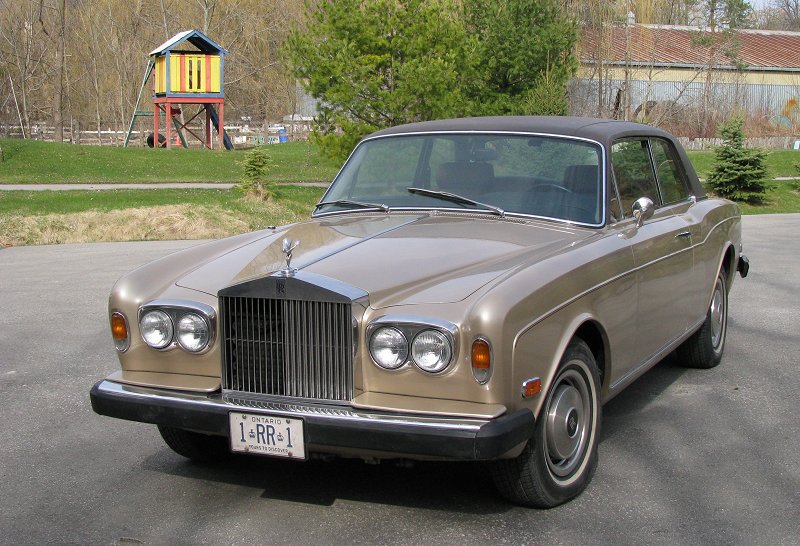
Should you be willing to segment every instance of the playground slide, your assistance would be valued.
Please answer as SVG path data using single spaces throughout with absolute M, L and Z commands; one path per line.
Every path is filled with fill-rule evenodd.
M 223 141 L 224 145 L 227 150 L 233 150 L 234 146 L 230 138 L 224 130 L 224 128 L 219 128 L 219 118 L 217 114 L 216 110 L 213 105 L 209 105 L 209 109 L 212 122 L 214 126 L 223 137 Z

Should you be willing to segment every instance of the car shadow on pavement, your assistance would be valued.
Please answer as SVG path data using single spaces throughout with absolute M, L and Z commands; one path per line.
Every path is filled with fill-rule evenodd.
M 148 470 L 192 479 L 262 489 L 261 498 L 321 506 L 331 506 L 338 500 L 343 500 L 474 514 L 493 514 L 506 512 L 515 507 L 496 494 L 487 466 L 480 463 L 419 461 L 402 465 L 388 460 L 377 464 L 368 464 L 360 460 L 337 458 L 296 462 L 264 457 L 235 455 L 222 462 L 211 464 L 192 463 L 165 448 L 149 457 L 143 465 Z
M 668 389 L 687 372 L 687 368 L 681 365 L 675 353 L 671 353 L 663 360 L 637 379 L 603 407 L 603 421 L 600 440 L 602 442 L 606 439 L 625 429 L 630 423 L 629 417 L 639 412 Z
M 144 464 L 147 470 L 198 480 L 262 489 L 261 498 L 321 506 L 331 506 L 338 500 L 343 500 L 474 514 L 494 514 L 507 512 L 517 507 L 499 496 L 493 485 L 488 466 L 481 463 L 460 462 L 406 461 L 399 463 L 385 460 L 379 464 L 369 464 L 357 459 L 334 458 L 299 462 L 262 457 L 234 455 L 224 461 L 213 464 L 192 463 L 165 448 L 149 457 Z M 649 371 L 604 407 L 604 423 L 600 442 L 624 430 L 630 423 L 629 416 L 643 408 L 680 378 L 687 371 L 671 356 Z

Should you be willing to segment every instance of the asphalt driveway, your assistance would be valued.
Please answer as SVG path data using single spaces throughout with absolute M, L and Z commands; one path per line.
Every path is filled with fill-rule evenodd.
M 728 341 L 722 365 L 711 371 L 681 369 L 668 358 L 605 407 L 599 467 L 592 484 L 577 501 L 545 512 L 512 506 L 496 495 L 483 465 L 424 463 L 409 468 L 349 461 L 294 463 L 264 459 L 235 459 L 219 466 L 193 465 L 165 448 L 153 426 L 104 418 L 91 412 L 88 395 L 91 384 L 117 368 L 106 320 L 107 295 L 115 279 L 138 265 L 196 242 L 107 243 L 1 249 L 0 256 L 0 396 L 3 400 L 0 445 L 0 543 L 175 544 L 179 543 L 248 544 L 787 544 L 800 542 L 800 356 L 800 242 L 800 215 L 750 216 L 744 219 L 745 253 L 752 259 L 750 277 L 733 283 Z

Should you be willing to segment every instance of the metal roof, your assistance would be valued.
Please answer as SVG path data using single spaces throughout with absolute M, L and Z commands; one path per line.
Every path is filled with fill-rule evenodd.
M 713 34 L 719 38 L 719 45 L 713 53 L 709 47 L 701 44 L 703 37 L 712 35 L 709 29 L 683 26 L 635 25 L 598 28 L 583 27 L 580 45 L 580 60 L 585 63 L 596 63 L 601 54 L 605 63 L 669 67 L 699 67 L 708 65 L 710 59 L 716 68 L 735 68 L 730 58 L 725 55 L 726 50 L 738 50 L 738 59 L 744 66 L 744 70 L 791 72 L 800 71 L 800 32 L 748 30 L 718 30 Z
M 229 51 L 223 48 L 199 30 L 193 29 L 178 33 L 166 41 L 149 53 L 150 56 L 162 54 L 173 49 L 184 41 L 188 41 L 204 53 L 213 53 L 228 54 Z

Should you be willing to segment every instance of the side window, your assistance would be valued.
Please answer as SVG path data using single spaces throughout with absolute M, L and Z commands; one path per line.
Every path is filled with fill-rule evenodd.
M 685 200 L 689 195 L 684 175 L 679 157 L 671 144 L 661 139 L 652 139 L 651 143 L 653 155 L 658 181 L 661 191 L 662 203 L 669 204 Z
M 633 203 L 641 197 L 649 197 L 657 206 L 660 202 L 656 182 L 650 156 L 648 140 L 624 140 L 613 143 L 611 157 L 612 167 L 620 197 L 622 210 L 625 216 L 630 216 Z

